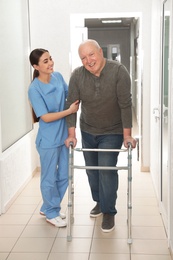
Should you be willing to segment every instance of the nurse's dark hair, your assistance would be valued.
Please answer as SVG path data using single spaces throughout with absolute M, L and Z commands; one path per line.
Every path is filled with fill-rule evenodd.
M 35 49 L 31 52 L 29 57 L 30 63 L 33 67 L 33 65 L 38 65 L 40 58 L 43 54 L 44 53 L 49 51 L 41 48 L 37 48 L 39 49 Z M 39 121 L 39 117 L 38 119 L 35 113 L 33 107 L 32 110 L 33 123 L 35 123 Z M 33 79 L 39 76 L 39 71 L 35 69 L 34 70 L 33 75 Z
M 29 57 L 30 63 L 33 67 L 33 65 L 38 65 L 40 58 L 43 54 L 43 53 L 48 52 L 48 50 L 40 48 L 36 48 L 38 49 L 35 49 L 31 52 Z M 33 79 L 39 76 L 39 71 L 35 69 L 34 70 L 33 75 Z

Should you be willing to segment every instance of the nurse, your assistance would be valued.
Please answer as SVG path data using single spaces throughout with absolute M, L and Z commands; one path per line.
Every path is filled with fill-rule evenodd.
M 36 139 L 36 146 L 40 157 L 41 171 L 41 176 L 40 185 L 43 202 L 40 211 L 41 214 L 46 216 L 46 221 L 57 227 L 65 227 L 67 224 L 65 220 L 65 214 L 61 213 L 61 205 L 60 205 L 66 191 L 68 184 L 68 149 L 65 145 L 64 142 L 68 135 L 65 117 L 71 114 L 76 113 L 79 107 L 79 103 L 77 99 L 68 109 L 65 109 L 65 102 L 68 92 L 68 87 L 62 76 L 59 72 L 54 72 L 53 67 L 54 67 L 54 63 L 48 50 L 42 49 L 36 49 L 31 52 L 29 57 L 30 62 L 34 69 L 33 80 L 29 86 L 28 95 L 34 113 L 39 122 L 39 127 Z

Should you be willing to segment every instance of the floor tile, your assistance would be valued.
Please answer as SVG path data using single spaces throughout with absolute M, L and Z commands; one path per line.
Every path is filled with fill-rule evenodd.
M 91 250 L 92 253 L 106 253 L 108 254 L 112 253 L 117 254 L 128 254 L 129 252 L 129 246 L 126 239 L 94 239 L 92 243 Z
M 133 204 L 135 205 L 132 207 L 133 212 L 132 210 L 133 216 L 140 216 L 138 215 L 145 216 L 159 216 L 160 218 L 160 213 L 158 208 L 157 206 L 149 205 L 137 205 Z
M 49 222 L 48 224 L 45 217 L 40 215 L 41 214 L 33 214 L 30 219 L 28 223 L 28 225 L 45 225 L 50 226 Z
M 33 188 L 32 185 L 31 185 L 27 187 L 21 192 L 21 196 L 25 197 L 30 196 L 34 196 L 42 198 L 41 197 L 41 193 L 39 185 L 39 183 L 36 188 Z
M 162 221 L 161 216 L 133 216 L 132 221 L 133 225 L 136 226 L 163 226 L 163 222 Z
M 133 197 L 132 199 L 132 203 L 135 205 L 139 205 L 150 206 L 154 206 L 158 207 L 158 202 L 156 198 L 156 197 L 145 198 L 147 197 L 140 198 L 138 197 Z
M 130 258 L 129 254 L 95 254 L 91 253 L 89 260 L 130 260 Z
M 88 253 L 90 250 L 91 243 L 91 239 L 86 238 L 82 238 L 78 239 L 79 238 L 73 238 L 71 242 L 67 242 L 67 239 L 65 238 L 56 238 L 55 242 L 52 249 L 52 252 L 65 253 Z
M 54 238 L 27 238 L 21 237 L 23 238 L 19 238 L 19 239 L 12 250 L 13 253 L 16 252 L 20 253 L 19 252 L 23 253 L 26 252 L 39 253 L 43 253 L 50 252 L 50 250 L 54 241 Z
M 90 218 L 89 215 L 90 214 L 79 214 L 81 215 L 74 214 L 74 225 L 84 225 L 82 226 L 94 225 L 95 220 L 94 218 Z
M 35 204 L 31 205 L 27 205 L 21 204 L 22 205 L 17 204 L 13 204 L 8 210 L 6 213 L 7 214 L 32 214 L 35 210 L 36 206 Z
M 0 250 L 1 254 L 2 252 L 6 253 L 4 252 L 10 252 L 14 246 L 18 239 L 19 238 L 11 238 L 7 237 L 9 238 L 0 238 Z
M 8 256 L 8 260 L 32 260 L 30 259 L 35 260 L 47 260 L 48 258 L 48 253 L 32 253 L 26 252 L 28 253 L 11 253 L 9 257 Z
M 89 257 L 89 253 L 51 253 L 49 256 L 48 260 L 86 260 L 90 259 L 87 257 Z
M 132 229 L 132 235 L 134 239 L 149 239 L 147 238 L 154 239 L 167 239 L 165 232 L 165 230 L 163 226 L 157 227 L 139 227 L 133 226 Z
M 14 205 L 19 204 L 26 205 L 26 204 L 30 205 L 32 204 L 37 205 L 40 201 L 41 200 L 40 196 L 20 196 L 15 200 Z
M 15 238 L 16 236 L 16 238 L 20 236 L 23 231 L 25 227 L 25 225 L 0 225 L 0 237 L 3 238 L 11 238 L 9 237 L 13 238 L 13 237 Z
M 91 239 L 93 235 L 94 226 L 90 225 L 92 226 L 79 226 L 79 225 L 77 226 L 73 225 L 72 228 L 72 234 L 73 238 L 89 238 Z M 58 232 L 57 237 L 67 237 L 67 228 L 60 228 Z
M 165 255 L 169 255 L 168 245 L 167 244 L 167 240 L 160 239 L 154 240 L 146 239 L 148 240 L 137 239 L 133 239 L 133 244 L 132 242 L 131 250 L 132 254 L 148 254 Z
M 168 255 L 157 255 L 159 254 L 155 255 L 157 254 L 153 255 L 143 255 L 145 254 L 139 255 L 133 255 L 132 253 L 131 260 L 171 260 L 171 257 Z
M 10 254 L 8 253 L 1 253 L 0 251 L 0 260 L 6 260 L 8 255 Z
M 22 225 L 27 224 L 29 220 L 31 217 L 31 215 L 27 214 L 4 214 L 0 216 L 0 225 Z
M 55 238 L 57 234 L 58 230 L 58 228 L 57 228 L 52 225 L 42 225 L 44 226 L 38 225 L 40 226 L 34 225 L 28 225 L 24 230 L 21 236 L 22 237 L 29 238 L 33 238 L 31 237 L 36 238 Z
M 77 215 L 81 214 L 85 214 L 89 216 L 87 217 L 89 217 L 90 212 L 92 208 L 90 202 L 89 204 L 85 204 L 85 206 L 80 204 L 75 205 L 77 204 L 75 204 L 74 211 L 75 209 L 75 214 Z M 94 204 L 93 207 L 95 206 Z

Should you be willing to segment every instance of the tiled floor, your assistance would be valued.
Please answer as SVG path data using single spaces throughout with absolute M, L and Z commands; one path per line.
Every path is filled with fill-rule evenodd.
M 132 245 L 128 245 L 127 240 L 127 200 L 126 196 L 127 192 L 127 172 L 123 170 L 119 172 L 120 181 L 119 188 L 117 205 L 118 213 L 116 216 L 116 227 L 114 231 L 110 233 L 103 233 L 100 228 L 101 220 L 101 216 L 96 219 L 90 219 L 89 213 L 94 204 L 91 198 L 90 192 L 86 175 L 84 170 L 75 170 L 75 176 L 74 180 L 75 188 L 75 193 L 74 224 L 72 228 L 73 238 L 71 242 L 67 242 L 67 228 L 56 228 L 47 223 L 44 217 L 39 214 L 41 202 L 41 197 L 39 185 L 39 171 L 32 179 L 6 213 L 0 216 L 0 260 L 76 260 L 169 260 L 171 259 L 167 243 L 167 239 L 158 206 L 150 175 L 149 173 L 140 172 L 138 162 L 136 159 L 136 150 L 133 150 L 133 176 L 132 185 L 133 189 L 132 228 L 132 233 L 133 241 Z M 62 204 L 62 211 L 67 213 L 68 195 L 67 193 Z M 127 157 L 126 153 L 121 153 L 119 163 L 121 165 L 127 162 Z M 78 153 L 75 158 L 75 164 L 83 164 L 82 154 Z

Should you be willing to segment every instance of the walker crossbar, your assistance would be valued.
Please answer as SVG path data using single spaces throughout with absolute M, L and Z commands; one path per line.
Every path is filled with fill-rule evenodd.
M 68 198 L 68 213 L 67 234 L 67 241 L 71 242 L 72 238 L 72 225 L 71 225 L 74 221 L 74 169 L 91 169 L 96 170 L 100 169 L 105 170 L 126 170 L 128 171 L 128 175 L 127 196 L 127 216 L 128 234 L 127 243 L 130 244 L 132 243 L 131 231 L 132 201 L 132 147 L 130 143 L 128 144 L 128 148 L 126 149 L 95 149 L 77 148 L 73 148 L 73 143 L 70 143 L 69 152 L 69 177 Z M 101 166 L 82 166 L 74 165 L 74 151 L 79 152 L 87 151 L 98 152 L 127 152 L 127 166 L 112 167 L 106 166 L 107 167 Z
M 81 151 L 85 151 L 100 152 L 127 152 L 127 149 L 96 149 L 82 148 L 75 148 L 74 150 L 79 152 Z
M 98 169 L 105 170 L 109 170 L 107 169 L 112 170 L 127 170 L 128 168 L 129 167 L 121 166 L 117 167 L 111 166 L 113 167 L 109 166 L 111 167 L 105 166 L 82 166 L 75 165 L 71 166 L 71 168 L 76 169 L 87 169 L 100 170 Z

